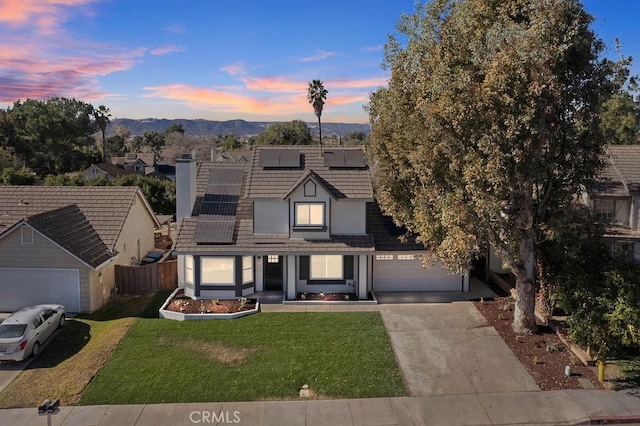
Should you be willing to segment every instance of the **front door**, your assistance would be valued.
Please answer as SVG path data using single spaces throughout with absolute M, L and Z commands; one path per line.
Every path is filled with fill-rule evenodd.
M 273 255 L 269 255 L 263 257 L 264 271 L 264 291 L 283 291 L 283 256 Z

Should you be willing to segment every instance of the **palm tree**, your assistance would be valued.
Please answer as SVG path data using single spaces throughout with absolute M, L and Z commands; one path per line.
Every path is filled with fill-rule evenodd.
M 111 114 L 109 108 L 105 107 L 104 105 L 100 105 L 97 109 L 94 110 L 93 114 L 96 121 L 96 126 L 100 129 L 102 136 L 102 152 L 103 162 L 105 159 L 105 146 L 106 142 L 105 138 L 106 128 L 110 121 Z
M 315 79 L 308 83 L 308 91 L 307 98 L 309 103 L 313 106 L 315 114 L 318 119 L 319 138 L 320 150 L 322 145 L 321 120 L 321 115 L 328 91 L 324 88 L 322 80 Z

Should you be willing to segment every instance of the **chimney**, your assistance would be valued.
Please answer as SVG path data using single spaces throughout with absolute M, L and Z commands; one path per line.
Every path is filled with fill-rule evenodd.
M 183 154 L 176 161 L 176 202 L 177 206 L 176 221 L 179 226 L 183 218 L 191 216 L 196 198 L 196 176 L 197 172 L 196 161 L 192 154 Z

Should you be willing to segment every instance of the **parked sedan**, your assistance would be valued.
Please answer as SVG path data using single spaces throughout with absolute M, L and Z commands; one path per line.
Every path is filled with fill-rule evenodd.
M 61 305 L 37 305 L 16 311 L 0 324 L 0 361 L 22 361 L 30 355 L 37 356 L 44 341 L 59 327 L 65 326 L 65 308 Z

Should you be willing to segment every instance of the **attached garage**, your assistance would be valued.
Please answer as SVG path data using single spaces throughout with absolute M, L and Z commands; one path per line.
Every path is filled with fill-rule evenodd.
M 464 291 L 464 280 L 462 275 L 452 274 L 439 263 L 435 263 L 428 269 L 423 268 L 420 256 L 413 254 L 379 253 L 374 256 L 373 269 L 373 290 L 378 292 L 419 291 Z
M 68 312 L 80 312 L 80 275 L 78 269 L 21 268 L 0 268 L 0 312 L 12 312 L 22 307 L 40 304 L 63 304 Z

